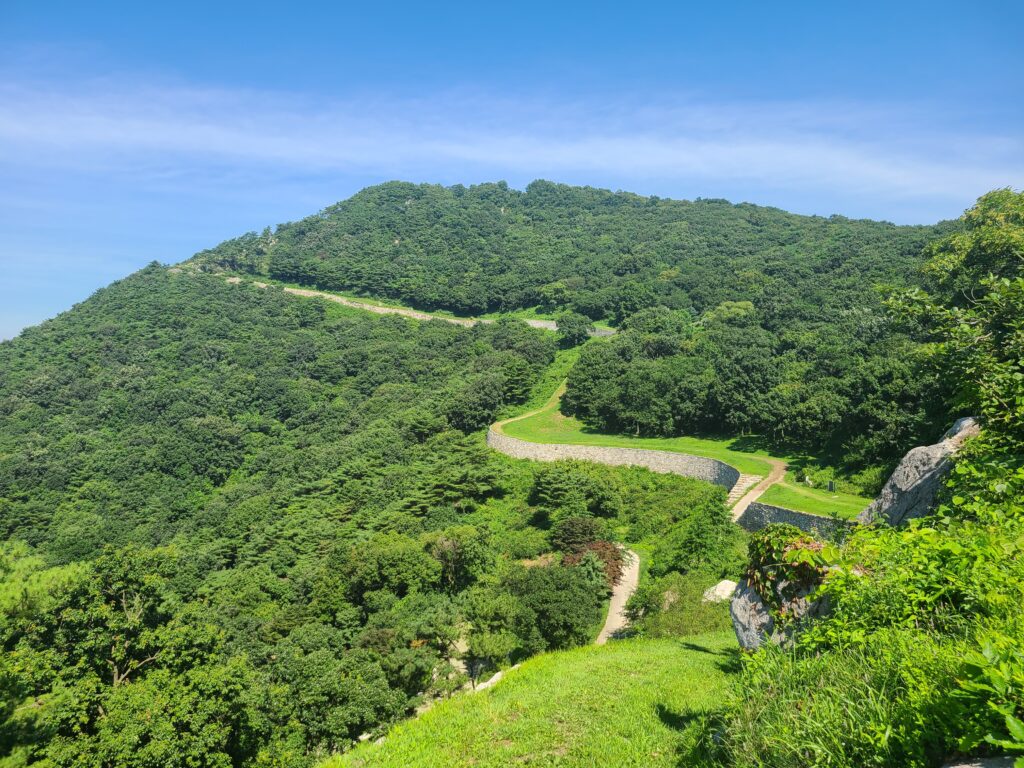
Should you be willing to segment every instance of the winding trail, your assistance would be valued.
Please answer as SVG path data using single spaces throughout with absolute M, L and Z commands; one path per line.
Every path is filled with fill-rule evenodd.
M 619 583 L 614 587 L 605 624 L 595 641 L 597 645 L 604 644 L 623 630 L 629 623 L 624 611 L 626 603 L 638 587 L 640 572 L 640 561 L 635 552 L 625 550 L 628 559 Z M 732 521 L 737 522 L 747 507 L 761 496 L 768 488 L 784 479 L 788 464 L 779 458 L 757 457 L 771 465 L 771 469 L 767 477 L 740 473 L 729 493 L 726 504 L 731 510 Z M 530 411 L 494 423 L 488 432 L 507 436 L 503 428 L 509 424 L 529 418 L 547 410 L 557 403 L 566 391 L 567 382 L 563 381 L 542 405 Z M 588 459 L 612 465 L 631 464 L 636 463 L 636 454 L 663 455 L 665 451 L 604 447 L 603 451 L 616 460 L 602 460 L 599 455 Z M 511 455 L 503 442 L 488 440 L 490 447 Z M 667 471 L 685 476 L 691 476 L 682 468 L 669 466 Z M 580 446 L 551 444 L 559 447 L 567 454 Z
M 471 327 L 479 323 L 490 324 L 497 321 L 489 318 L 464 318 L 434 314 L 403 307 L 382 305 L 360 301 L 332 293 L 310 289 L 283 287 L 284 292 L 299 296 L 325 299 L 349 307 L 383 315 L 393 314 L 421 321 L 439 320 L 464 327 Z M 519 318 L 528 325 L 535 328 L 552 331 L 557 331 L 556 321 L 540 319 Z M 596 337 L 614 335 L 615 329 L 596 328 L 588 334 Z M 244 282 L 241 277 L 232 276 L 226 279 L 228 283 L 237 284 Z M 267 288 L 269 284 L 253 280 L 253 285 L 259 288 Z
M 628 619 L 624 612 L 626 604 L 629 599 L 637 589 L 640 575 L 640 557 L 629 549 L 622 552 L 627 559 L 619 581 L 614 587 L 611 595 L 607 617 L 603 628 L 594 642 L 595 645 L 602 645 L 622 631 L 628 624 Z
M 566 391 L 567 387 L 567 380 L 563 380 L 550 397 L 540 406 L 528 412 L 496 422 L 490 426 L 490 429 L 504 435 L 504 427 L 509 424 L 532 417 L 546 410 L 559 401 Z

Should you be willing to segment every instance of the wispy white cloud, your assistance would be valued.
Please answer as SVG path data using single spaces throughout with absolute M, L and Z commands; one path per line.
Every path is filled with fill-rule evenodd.
M 149 180 L 202 174 L 293 173 L 349 173 L 431 180 L 440 168 L 455 168 L 482 179 L 498 175 L 609 178 L 622 185 L 633 179 L 685 180 L 689 187 L 733 185 L 760 188 L 845 191 L 850 194 L 955 201 L 960 208 L 989 187 L 1020 184 L 1024 177 L 1024 143 L 1018 135 L 981 135 L 968 128 L 944 128 L 928 110 L 849 103 L 707 103 L 681 97 L 656 103 L 561 101 L 553 96 L 519 97 L 453 92 L 414 99 L 371 95 L 331 102 L 283 93 L 162 86 L 107 80 L 60 87 L 22 82 L 0 82 L 0 163 L 144 176 Z

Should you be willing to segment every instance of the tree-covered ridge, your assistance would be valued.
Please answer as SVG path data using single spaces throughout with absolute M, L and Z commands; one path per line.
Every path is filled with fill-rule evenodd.
M 766 327 L 776 331 L 791 322 L 829 321 L 831 310 L 878 302 L 871 289 L 878 282 L 904 281 L 921 264 L 921 249 L 942 227 L 901 227 L 874 221 L 799 216 L 776 209 L 716 200 L 679 201 L 536 181 L 520 192 L 503 183 L 447 187 L 393 182 L 369 188 L 309 218 L 227 242 L 195 257 L 200 264 L 267 275 L 281 280 L 396 299 L 423 308 L 442 308 L 469 315 L 540 305 L 551 310 L 573 309 L 595 319 L 619 320 L 640 309 L 658 304 L 701 314 L 726 301 L 752 301 L 760 309 Z
M 538 306 L 549 312 L 566 311 L 617 323 L 627 331 L 609 345 L 588 348 L 570 378 L 565 408 L 596 430 L 655 436 L 756 433 L 781 452 L 816 456 L 854 476 L 850 491 L 874 494 L 890 465 L 914 443 L 933 440 L 943 429 L 936 419 L 939 383 L 921 374 L 912 359 L 919 347 L 896 328 L 881 304 L 886 289 L 924 283 L 925 244 L 959 224 L 904 228 L 881 222 L 799 216 L 775 209 L 715 200 L 675 201 L 537 181 L 521 192 L 496 183 L 465 188 L 391 183 L 369 188 L 313 217 L 229 242 L 195 257 L 204 268 L 249 271 L 287 281 L 394 298 L 416 305 L 470 313 Z
M 487 451 L 479 432 L 504 407 L 523 401 L 556 351 L 554 336 L 511 321 L 471 328 L 379 316 L 181 269 L 153 265 L 0 348 L 0 521 L 9 540 L 0 549 L 0 754 L 11 766 L 267 766 L 301 768 L 408 714 L 426 697 L 445 694 L 465 680 L 455 661 L 476 675 L 544 650 L 588 643 L 600 625 L 602 603 L 621 561 L 613 539 L 654 543 L 667 571 L 716 577 L 736 565 L 737 535 L 724 508 L 722 489 L 677 477 L 583 465 L 531 466 Z
M 498 406 L 524 398 L 536 374 L 553 358 L 552 340 L 519 324 L 501 324 L 464 331 L 442 323 L 416 324 L 330 310 L 325 305 L 186 273 L 172 273 L 155 266 L 102 291 L 75 310 L 0 347 L 0 402 L 6 422 L 0 437 L 0 520 L 7 535 L 52 545 L 58 529 L 67 537 L 65 560 L 93 554 L 105 543 L 167 543 L 184 525 L 197 534 L 192 517 L 216 492 L 252 494 L 255 481 L 269 511 L 291 503 L 386 507 L 390 493 L 376 489 L 375 463 L 413 465 L 422 445 L 451 426 L 472 431 L 490 422 Z M 419 482 L 412 472 L 389 480 L 392 487 Z M 201 524 L 215 529 L 225 521 L 215 515 Z M 323 494 L 326 487 L 346 488 L 341 497 Z M 345 480 L 359 477 L 362 497 Z

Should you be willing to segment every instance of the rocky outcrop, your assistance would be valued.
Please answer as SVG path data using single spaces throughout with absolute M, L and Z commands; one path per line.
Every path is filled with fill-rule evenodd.
M 1015 761 L 1015 757 L 1005 757 L 975 758 L 967 758 L 948 763 L 942 768 L 1013 768 Z
M 912 519 L 922 517 L 930 513 L 934 507 L 936 496 L 942 482 L 952 465 L 951 458 L 962 446 L 967 439 L 978 434 L 980 430 L 974 418 L 962 418 L 957 421 L 940 442 L 933 445 L 914 448 L 906 454 L 875 500 L 857 519 L 862 523 L 883 522 L 890 525 L 898 526 Z
M 778 627 L 774 613 L 764 599 L 745 578 L 737 586 L 730 604 L 730 613 L 738 642 L 744 650 L 755 650 L 765 643 L 787 644 L 802 621 L 824 617 L 831 608 L 826 598 L 811 599 L 811 595 L 817 590 L 820 580 L 809 583 L 796 583 L 784 580 L 776 581 L 772 588 L 778 608 L 777 615 L 786 617 L 785 627 Z
M 768 606 L 745 578 L 737 586 L 729 608 L 736 636 L 740 646 L 746 650 L 755 650 L 768 638 L 772 636 L 774 629 L 774 620 Z
M 703 594 L 702 601 L 704 602 L 719 603 L 731 599 L 737 587 L 737 582 L 726 579 L 708 588 Z

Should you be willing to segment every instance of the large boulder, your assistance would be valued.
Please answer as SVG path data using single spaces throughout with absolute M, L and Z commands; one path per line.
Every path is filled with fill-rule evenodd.
M 942 482 L 952 465 L 951 458 L 962 446 L 967 439 L 978 434 L 980 430 L 976 420 L 970 417 L 957 420 L 941 441 L 933 445 L 914 448 L 906 454 L 883 488 L 880 494 L 858 518 L 859 523 L 883 522 L 897 527 L 909 520 L 925 516 L 934 508 L 936 496 Z
M 737 586 L 729 608 L 736 636 L 740 646 L 746 650 L 755 650 L 768 638 L 772 636 L 774 629 L 774 620 L 768 607 L 760 596 L 749 583 L 747 579 L 743 579 Z
M 778 627 L 771 609 L 745 577 L 737 586 L 730 604 L 730 614 L 738 643 L 744 650 L 755 650 L 766 642 L 787 646 L 801 623 L 826 616 L 832 607 L 826 598 L 811 598 L 820 584 L 820 578 L 811 583 L 797 583 L 785 580 L 777 581 L 772 588 L 779 610 L 779 615 L 785 618 L 785 626 Z
M 1013 768 L 1015 761 L 1015 757 L 992 757 L 990 758 L 966 758 L 948 763 L 942 768 Z
M 730 600 L 737 587 L 737 582 L 726 579 L 708 588 L 703 594 L 702 602 L 718 603 Z

